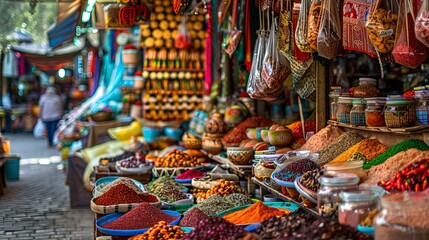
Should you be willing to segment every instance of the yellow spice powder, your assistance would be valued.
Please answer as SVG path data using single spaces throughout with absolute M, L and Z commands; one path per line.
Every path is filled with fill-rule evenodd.
M 376 139 L 366 139 L 361 141 L 354 145 L 331 161 L 330 163 L 333 163 L 344 162 L 351 158 L 353 154 L 358 153 L 365 155 L 366 159 L 369 161 L 373 159 L 388 149 L 388 147 L 383 144 Z

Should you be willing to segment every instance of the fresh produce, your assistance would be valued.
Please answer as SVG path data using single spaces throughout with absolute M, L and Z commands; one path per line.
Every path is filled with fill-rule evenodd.
M 411 163 L 402 170 L 396 173 L 395 177 L 389 180 L 383 180 L 379 182 L 379 185 L 388 191 L 395 191 L 393 190 L 402 191 L 413 191 L 417 192 L 424 191 L 429 188 L 429 159 L 425 159 L 415 162 Z
M 204 220 L 199 223 L 195 230 L 188 233 L 184 235 L 183 240 L 196 240 L 207 239 L 228 240 L 233 239 L 234 235 L 240 234 L 244 232 L 244 228 L 240 226 L 237 226 L 227 221 L 222 218 L 214 216 Z
M 143 193 L 139 194 L 129 187 L 123 184 L 119 184 L 112 187 L 107 191 L 100 196 L 94 199 L 94 203 L 98 205 L 109 206 L 109 205 L 126 204 L 133 203 L 148 202 L 155 203 L 159 201 L 157 197 L 151 194 Z
M 140 234 L 131 238 L 128 239 L 131 240 L 144 240 L 163 239 L 167 239 L 171 240 L 180 239 L 183 237 L 184 233 L 180 228 L 179 226 L 175 226 L 167 225 L 169 224 L 165 221 L 160 221 L 143 234 Z
M 317 192 L 320 187 L 319 177 L 323 176 L 324 171 L 321 169 L 315 169 L 310 171 L 309 171 L 302 175 L 302 176 L 299 180 L 299 181 L 304 187 L 309 189 L 314 192 Z
M 311 152 L 318 152 L 320 151 L 335 141 L 344 131 L 341 129 L 337 127 L 329 125 L 316 133 L 311 137 L 308 140 L 300 149 L 301 150 L 308 150 Z
M 280 170 L 276 176 L 276 178 L 277 178 L 283 181 L 293 182 L 294 181 L 296 177 L 300 176 L 305 173 L 309 171 L 311 171 L 318 168 L 317 164 L 313 161 L 308 159 L 302 159 L 296 161 L 289 164 L 281 170 Z
M 388 150 L 376 157 L 372 160 L 370 161 L 365 163 L 363 167 L 365 170 L 369 169 L 374 166 L 375 166 L 384 162 L 389 158 L 393 156 L 402 151 L 405 151 L 412 148 L 416 148 L 416 149 L 424 151 L 425 150 L 429 150 L 429 146 L 427 144 L 420 140 L 412 139 L 407 139 L 389 148 Z
M 263 202 L 258 202 L 244 209 L 234 212 L 228 214 L 222 217 L 232 223 L 237 224 L 250 224 L 254 223 L 261 222 L 271 217 L 276 216 L 282 216 L 291 212 L 288 210 L 282 210 L 275 208 L 269 207 L 263 204 Z
M 115 220 L 102 225 L 102 227 L 110 229 L 126 230 L 133 229 L 138 229 L 149 228 L 161 221 L 165 221 L 169 223 L 177 219 L 178 218 L 169 215 L 163 212 L 150 204 L 146 203 L 143 203 L 138 206 L 130 211 L 124 214 Z
M 155 162 L 155 167 L 171 167 L 169 168 L 176 167 L 192 167 L 200 165 L 203 161 L 196 157 L 192 157 L 187 154 L 186 154 L 181 150 L 175 149 L 171 151 L 166 155 L 167 156 L 157 158 Z
M 209 197 L 215 194 L 217 194 L 223 197 L 233 193 L 244 193 L 244 190 L 237 186 L 234 181 L 230 181 L 222 179 L 219 184 L 218 184 L 214 186 L 206 192 L 204 192 L 200 194 L 198 194 L 197 201 L 198 202 L 208 198 Z
M 242 122 L 225 134 L 225 135 L 222 139 L 222 143 L 224 146 L 230 144 L 238 144 L 243 140 L 247 138 L 246 133 L 246 129 L 250 128 L 263 127 L 270 126 L 272 123 L 272 121 L 258 116 L 254 116 L 256 117 L 252 117 L 248 118 Z

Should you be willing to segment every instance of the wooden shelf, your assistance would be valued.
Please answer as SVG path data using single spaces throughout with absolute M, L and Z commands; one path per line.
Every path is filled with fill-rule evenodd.
M 277 198 L 282 199 L 280 200 L 292 202 L 297 204 L 302 207 L 301 208 L 314 215 L 318 217 L 320 217 L 320 216 L 316 210 L 311 208 L 306 207 L 302 202 L 299 202 L 287 196 L 265 184 L 264 182 L 254 177 L 252 177 L 252 179 L 253 183 L 254 183 L 260 187 L 264 190 L 271 193 L 272 194 Z M 261 194 L 262 196 L 262 191 Z
M 328 124 L 334 126 L 342 127 L 352 129 L 363 131 L 376 132 L 383 133 L 387 133 L 401 135 L 406 135 L 419 134 L 429 132 L 429 125 L 421 126 L 415 126 L 403 128 L 398 128 L 378 127 L 358 126 L 350 124 L 338 122 L 336 121 L 328 120 Z
M 172 68 L 174 69 L 168 68 L 163 69 L 161 68 L 145 68 L 141 71 L 156 72 L 203 72 L 206 70 L 202 69 L 196 69 L 178 68 Z

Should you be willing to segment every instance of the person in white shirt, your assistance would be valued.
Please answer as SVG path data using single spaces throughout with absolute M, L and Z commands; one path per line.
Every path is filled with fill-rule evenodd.
M 62 100 L 60 96 L 56 94 L 56 90 L 54 86 L 49 86 L 46 90 L 45 94 L 42 95 L 39 102 L 40 116 L 46 127 L 47 134 L 48 138 L 48 145 L 53 147 L 53 140 L 55 132 L 57 129 L 57 125 L 63 114 L 63 104 Z

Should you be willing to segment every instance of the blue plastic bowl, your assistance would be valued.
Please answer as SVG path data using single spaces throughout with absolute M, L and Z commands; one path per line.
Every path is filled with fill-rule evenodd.
M 149 230 L 149 228 L 140 229 L 126 230 L 120 230 L 104 228 L 101 226 L 107 223 L 111 222 L 117 219 L 125 213 L 114 213 L 102 217 L 97 220 L 96 223 L 97 228 L 100 232 L 113 236 L 122 236 L 127 237 L 134 236 L 140 234 L 142 234 Z M 176 225 L 180 222 L 181 216 L 179 212 L 167 210 L 161 210 L 165 213 L 172 216 L 177 216 L 178 218 L 174 221 L 168 224 L 171 225 Z
M 178 141 L 180 141 L 181 140 L 184 133 L 185 132 L 181 129 L 173 128 L 171 128 L 168 127 L 164 129 L 164 132 L 166 136 L 170 137 L 175 140 Z
M 277 170 L 272 173 L 271 178 L 273 180 L 279 185 L 283 187 L 294 188 L 295 188 L 294 181 L 290 182 L 281 180 L 277 178 L 277 176 L 280 171 L 281 170 Z
M 357 228 L 359 232 L 369 235 L 373 235 L 374 233 L 374 227 L 365 227 L 360 225 L 359 224 Z
M 162 129 L 147 127 L 143 127 L 143 131 L 142 129 L 143 134 L 143 138 L 144 138 L 146 142 L 155 142 L 156 140 L 156 138 L 160 137 L 162 134 Z

